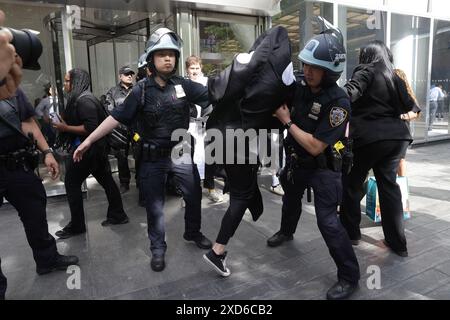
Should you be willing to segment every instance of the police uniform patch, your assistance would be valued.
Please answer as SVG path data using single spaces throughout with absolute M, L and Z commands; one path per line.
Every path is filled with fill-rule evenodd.
M 339 107 L 333 107 L 330 111 L 329 115 L 330 123 L 332 127 L 336 127 L 340 125 L 346 120 L 348 112 L 344 109 Z

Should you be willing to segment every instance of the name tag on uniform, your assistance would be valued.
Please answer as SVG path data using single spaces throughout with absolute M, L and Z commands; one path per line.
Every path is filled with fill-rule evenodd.
M 318 120 L 318 116 L 316 116 L 312 114 L 308 114 L 308 117 L 314 120 Z
M 176 92 L 176 96 L 178 99 L 182 98 L 186 96 L 185 92 L 181 84 L 179 84 L 174 86 Z

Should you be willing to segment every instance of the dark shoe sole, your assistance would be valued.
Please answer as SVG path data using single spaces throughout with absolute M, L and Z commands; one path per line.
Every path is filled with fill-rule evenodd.
M 56 236 L 60 239 L 66 239 L 76 236 L 86 233 L 86 231 L 82 231 L 84 232 L 71 233 L 67 234 L 59 234 L 59 236 L 56 232 L 55 235 Z
M 327 300 L 346 300 L 350 297 L 359 289 L 359 285 L 357 285 L 352 291 L 342 296 L 338 297 L 334 297 L 330 296 L 327 292 L 327 297 L 326 295 Z
M 207 246 L 203 245 L 202 244 L 197 242 L 194 240 L 188 240 L 184 238 L 183 238 L 186 243 L 191 243 L 195 244 L 198 248 L 203 249 L 211 249 L 212 247 L 212 242 L 211 245 Z
M 127 218 L 119 222 L 111 222 L 106 220 L 101 223 L 102 226 L 104 227 L 114 225 L 118 225 L 125 224 L 129 223 L 129 219 Z
M 38 275 L 42 275 L 50 273 L 54 271 L 66 271 L 69 266 L 69 265 L 67 266 L 53 267 L 49 268 L 37 269 L 36 271 Z

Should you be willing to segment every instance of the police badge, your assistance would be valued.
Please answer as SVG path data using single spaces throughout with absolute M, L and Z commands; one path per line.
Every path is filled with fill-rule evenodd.
M 320 114 L 321 106 L 322 105 L 316 102 L 314 102 L 311 108 L 311 112 L 316 115 Z
M 336 127 L 340 125 L 346 120 L 348 112 L 344 109 L 339 107 L 333 107 L 330 112 L 329 115 L 330 123 L 332 127 Z

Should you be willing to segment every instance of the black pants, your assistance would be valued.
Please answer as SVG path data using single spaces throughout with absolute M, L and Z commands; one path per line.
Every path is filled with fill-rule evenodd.
M 341 207 L 341 221 L 348 233 L 351 239 L 361 239 L 360 225 L 361 219 L 361 213 L 360 202 L 365 193 L 364 182 L 370 169 L 373 169 L 377 183 L 379 193 L 383 232 L 386 240 L 395 250 L 402 251 L 406 251 L 406 240 L 404 232 L 403 211 L 400 188 L 396 182 L 396 176 L 399 163 L 403 153 L 410 141 L 404 141 L 388 140 L 373 143 L 353 150 L 354 154 L 354 165 L 349 175 L 343 177 L 343 184 L 344 188 L 343 201 Z
M 46 202 L 47 200 L 45 190 L 41 180 L 31 171 L 26 171 L 22 168 L 10 171 L 0 165 L 0 204 L 5 197 L 12 206 L 16 209 L 23 224 L 28 242 L 33 252 L 33 256 L 37 266 L 46 268 L 53 265 L 58 254 L 54 238 L 49 234 L 46 216 Z M 0 269 L 0 298 L 3 290 L 6 290 L 6 279 Z
M 285 193 L 283 198 L 281 228 L 281 232 L 287 235 L 295 233 L 302 210 L 302 198 L 305 190 L 309 185 L 314 191 L 314 204 L 317 222 L 319 229 L 333 259 L 338 269 L 337 275 L 339 279 L 343 279 L 355 284 L 360 279 L 359 265 L 350 240 L 345 230 L 339 221 L 337 214 L 337 205 L 341 202 L 342 190 L 341 174 L 327 169 L 306 169 L 298 168 L 293 171 L 293 180 L 288 181 L 286 169 L 282 170 L 280 177 L 281 184 Z
M 1 265 L 1 257 L 0 260 L 0 300 L 5 300 L 5 296 L 7 287 L 7 279 L 2 272 Z
M 253 217 L 253 220 L 256 221 L 263 211 L 262 197 L 257 184 L 257 175 L 258 165 L 242 164 L 236 164 L 232 165 L 225 165 L 225 169 L 227 176 L 227 182 L 230 188 L 230 204 L 222 220 L 220 230 L 216 240 L 218 244 L 226 245 L 237 229 L 247 208 L 249 209 Z
M 127 144 L 127 148 L 122 149 L 118 150 L 113 149 L 111 153 L 116 157 L 117 161 L 118 169 L 119 181 L 121 185 L 125 185 L 128 186 L 130 182 L 131 178 L 131 175 L 128 162 L 128 155 L 129 147 Z
M 105 191 L 109 203 L 107 213 L 107 217 L 116 220 L 122 220 L 127 216 L 124 211 L 121 196 L 118 188 L 112 176 L 106 152 L 93 146 L 79 163 L 74 163 L 72 157 L 68 157 L 66 161 L 66 168 L 65 185 L 71 214 L 72 230 L 75 232 L 83 232 L 86 230 L 85 223 L 85 218 L 81 186 L 84 180 L 91 174 L 92 174 Z

